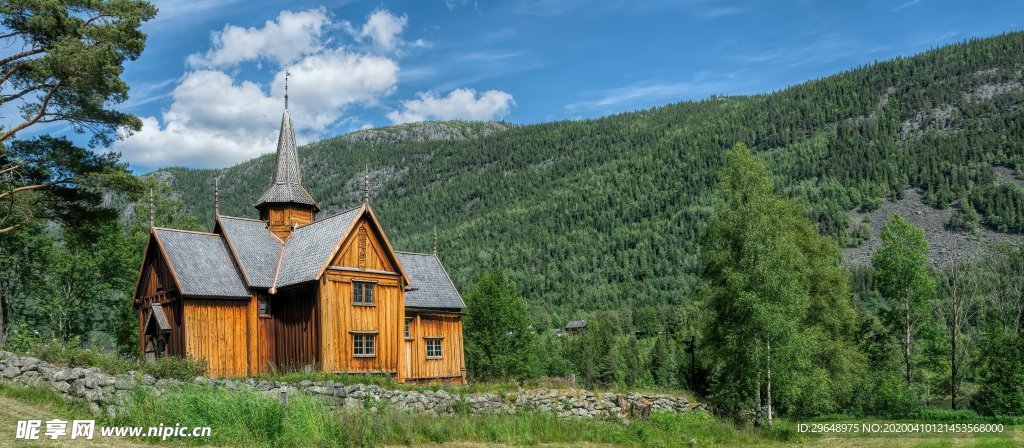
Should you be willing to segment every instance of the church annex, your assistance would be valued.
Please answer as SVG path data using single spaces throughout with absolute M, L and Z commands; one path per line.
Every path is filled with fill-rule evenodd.
M 147 357 L 173 356 L 206 359 L 210 376 L 238 377 L 274 371 L 313 369 L 331 372 L 388 374 L 403 382 L 465 382 L 465 368 L 461 314 L 465 305 L 436 255 L 394 251 L 366 196 L 361 206 L 327 217 L 318 216 L 320 208 L 302 184 L 294 133 L 286 101 L 270 186 L 255 204 L 260 220 L 217 215 L 212 233 L 152 228 L 133 300 L 139 323 L 139 346 Z

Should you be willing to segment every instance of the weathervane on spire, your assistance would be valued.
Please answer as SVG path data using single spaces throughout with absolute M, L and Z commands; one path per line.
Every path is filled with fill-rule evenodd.
M 288 109 L 288 79 L 290 75 L 290 72 L 286 70 L 285 75 L 285 92 L 284 96 L 285 104 L 285 109 Z

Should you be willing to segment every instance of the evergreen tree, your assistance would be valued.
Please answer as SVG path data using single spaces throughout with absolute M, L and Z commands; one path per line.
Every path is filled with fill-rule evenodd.
M 525 300 L 515 292 L 515 288 L 502 271 L 496 270 L 484 275 L 466 298 L 467 306 L 464 319 L 465 347 L 468 373 L 475 380 L 496 380 L 535 376 L 538 371 L 537 337 L 530 325 L 530 318 Z

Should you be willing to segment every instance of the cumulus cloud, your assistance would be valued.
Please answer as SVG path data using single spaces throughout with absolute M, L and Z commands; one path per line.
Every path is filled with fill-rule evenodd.
M 471 120 L 493 120 L 507 115 L 515 103 L 512 95 L 506 92 L 494 90 L 489 90 L 478 94 L 475 89 L 461 88 L 452 91 L 446 96 L 436 96 L 431 92 L 421 92 L 417 94 L 417 99 L 403 102 L 401 110 L 388 113 L 387 117 L 396 124 L 430 120 L 450 120 L 454 119 Z
M 262 28 L 252 27 L 246 28 L 227 24 L 222 31 L 213 33 L 211 37 L 212 47 L 204 55 L 196 54 L 189 56 L 188 61 L 192 66 L 213 68 L 232 66 L 246 61 L 263 60 L 270 60 L 282 65 L 295 61 L 303 56 L 317 52 L 323 48 L 323 32 L 330 22 L 327 12 L 323 7 L 299 12 L 282 11 L 275 20 L 268 20 Z
M 350 35 L 360 42 L 367 44 L 379 53 L 391 53 L 398 52 L 404 47 L 428 47 L 427 43 L 421 39 L 411 42 L 405 41 L 401 36 L 408 22 L 408 16 L 397 16 L 386 10 L 378 9 L 371 13 L 362 27 L 356 27 L 347 22 L 342 25 Z
M 402 33 L 408 22 L 407 16 L 397 16 L 385 10 L 376 10 L 359 26 L 333 21 L 326 10 L 320 8 L 300 12 L 284 11 L 261 27 L 244 28 L 228 24 L 221 32 L 212 34 L 209 52 L 188 56 L 189 68 L 170 94 L 171 105 L 159 115 L 142 116 L 143 130 L 114 143 L 110 150 L 121 152 L 125 160 L 138 168 L 149 169 L 173 165 L 196 167 L 223 167 L 274 151 L 283 107 L 285 73 L 289 71 L 289 107 L 300 142 L 315 139 L 328 130 L 369 124 L 352 111 L 362 107 L 388 108 L 380 104 L 396 90 L 399 82 L 399 58 L 403 48 L 424 44 L 403 40 Z M 471 89 L 457 89 L 444 96 L 420 92 L 415 99 L 403 102 L 386 117 L 396 123 L 436 119 L 489 120 L 505 116 L 515 104 L 511 94 L 493 90 L 478 93 Z M 348 46 L 331 39 L 332 30 L 350 37 Z M 273 75 L 270 82 L 256 82 L 245 79 L 260 73 Z
M 114 149 L 121 152 L 130 163 L 148 167 L 154 167 L 185 162 L 202 167 L 222 166 L 249 159 L 274 150 L 282 106 L 284 69 L 275 75 L 272 92 L 268 94 L 257 84 L 246 81 L 236 83 L 224 72 L 213 70 L 200 70 L 189 73 L 172 93 L 173 103 L 159 120 L 155 117 L 143 117 L 143 130 L 115 144 Z M 339 50 L 308 56 L 286 68 L 293 75 L 289 85 L 290 109 L 297 130 L 317 134 L 340 119 L 346 107 L 355 104 L 375 104 L 379 97 L 393 90 L 398 80 L 398 64 L 391 60 L 373 55 L 360 55 Z

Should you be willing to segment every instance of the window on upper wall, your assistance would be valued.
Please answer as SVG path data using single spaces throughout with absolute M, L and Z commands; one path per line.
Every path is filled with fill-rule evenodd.
M 442 359 L 441 339 L 426 339 L 426 359 Z
M 405 339 L 412 339 L 410 327 L 411 318 L 406 318 L 404 324 L 404 335 Z
M 268 297 L 264 296 L 260 296 L 258 300 L 259 312 L 260 317 L 271 317 L 270 315 L 271 311 Z
M 353 334 L 353 355 L 356 357 L 375 357 L 375 335 L 371 334 Z
M 374 305 L 374 290 L 375 284 L 370 282 L 354 281 L 353 284 L 353 304 L 357 305 L 370 306 Z

